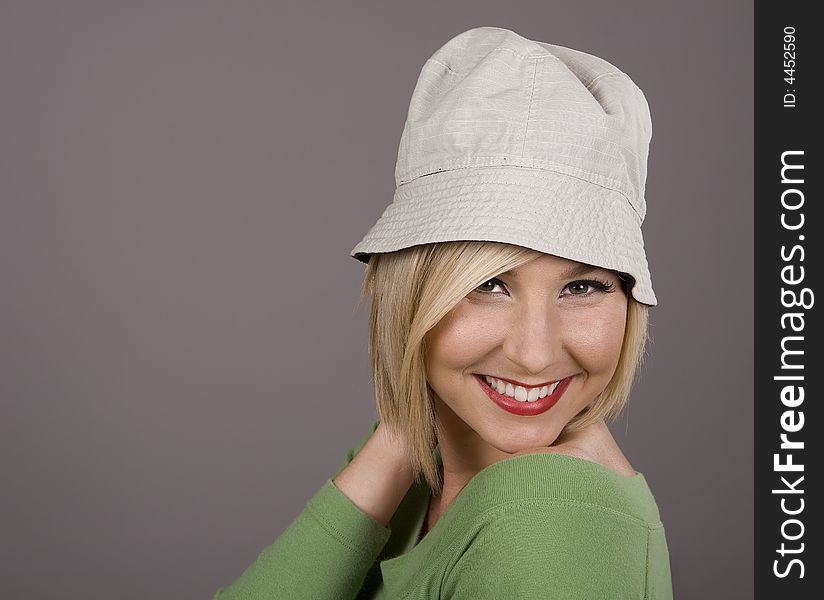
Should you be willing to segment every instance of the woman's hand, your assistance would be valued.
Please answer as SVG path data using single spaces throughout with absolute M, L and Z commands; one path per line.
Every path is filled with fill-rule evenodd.
M 583 430 L 561 435 L 550 446 L 527 449 L 513 453 L 512 457 L 530 454 L 562 454 L 596 463 L 621 475 L 632 476 L 638 474 L 622 452 L 603 420 L 599 420 Z
M 333 481 L 336 487 L 361 510 L 386 527 L 404 497 L 414 481 L 415 475 L 409 463 L 405 446 L 393 441 L 387 434 L 385 425 L 381 421 L 366 443 L 349 464 Z

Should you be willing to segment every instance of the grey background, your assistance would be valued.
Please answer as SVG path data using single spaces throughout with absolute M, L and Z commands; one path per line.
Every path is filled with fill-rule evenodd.
M 412 90 L 424 60 L 454 35 L 481 24 L 506 27 L 530 38 L 580 49 L 608 59 L 629 73 L 647 95 L 654 116 L 644 236 L 659 306 L 652 310 L 653 344 L 626 414 L 613 428 L 629 458 L 651 483 L 667 528 L 676 598 L 752 598 L 752 143 L 753 8 L 749 2 L 580 1 L 562 2 L 441 2 L 3 2 L 0 6 L 0 388 L 0 580 L 7 598 L 205 598 L 237 577 L 289 524 L 376 418 L 366 347 L 368 304 L 355 311 L 364 266 L 347 255 L 392 198 L 395 155 Z

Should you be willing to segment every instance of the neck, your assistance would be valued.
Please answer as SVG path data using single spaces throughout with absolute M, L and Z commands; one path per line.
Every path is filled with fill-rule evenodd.
M 438 440 L 442 462 L 442 487 L 440 493 L 433 496 L 430 505 L 430 514 L 436 515 L 435 520 L 448 508 L 460 492 L 475 475 L 486 467 L 511 457 L 511 454 L 497 449 L 486 442 L 448 407 L 436 397 L 436 412 L 439 430 Z M 434 524 L 434 520 L 430 520 L 430 525 Z
M 447 407 L 436 400 L 438 404 L 439 442 L 443 467 L 441 492 L 431 497 L 426 523 L 430 529 L 440 516 L 445 512 L 468 482 L 483 469 L 500 461 L 512 458 L 513 454 L 499 450 L 486 442 Z M 592 461 L 625 475 L 634 475 L 635 471 L 621 451 L 605 422 L 599 420 L 580 430 L 561 434 L 550 446 L 553 451 Z

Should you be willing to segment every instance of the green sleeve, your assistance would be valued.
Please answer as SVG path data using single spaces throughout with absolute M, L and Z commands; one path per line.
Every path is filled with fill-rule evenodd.
M 617 600 L 645 598 L 648 529 L 644 523 L 624 515 L 582 503 L 543 499 L 499 507 L 495 515 L 487 515 L 487 522 L 447 576 L 444 597 L 451 600 L 489 600 L 503 598 L 510 600 L 583 600 L 604 599 Z
M 261 552 L 255 561 L 229 587 L 219 588 L 212 600 L 246 600 L 259 599 L 276 600 L 325 599 L 336 600 L 355 599 L 370 568 L 378 557 L 390 535 L 390 530 L 359 509 L 334 486 L 333 480 L 361 449 L 378 425 L 376 421 L 369 432 L 347 454 L 334 476 L 327 480 L 306 504 L 302 512 L 272 544 Z

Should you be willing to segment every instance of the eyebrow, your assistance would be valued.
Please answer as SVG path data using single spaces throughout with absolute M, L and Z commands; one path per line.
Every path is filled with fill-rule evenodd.
M 560 275 L 561 280 L 581 276 L 592 272 L 601 269 L 601 267 L 591 265 L 583 263 L 579 263 L 564 271 Z M 510 275 L 517 278 L 517 274 L 512 269 L 501 273 L 503 275 Z

